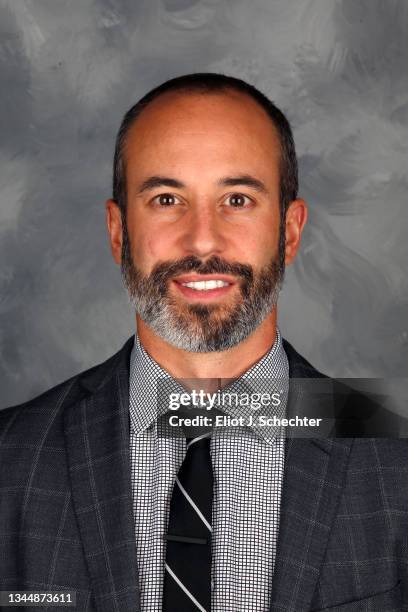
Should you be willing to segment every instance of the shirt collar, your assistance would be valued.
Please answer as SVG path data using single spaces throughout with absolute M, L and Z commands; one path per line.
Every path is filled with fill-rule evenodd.
M 130 361 L 129 400 L 131 425 L 134 433 L 139 436 L 148 428 L 153 425 L 157 418 L 167 410 L 157 402 L 159 384 L 166 393 L 186 393 L 182 385 L 154 360 L 150 357 L 141 344 L 136 332 Z M 285 415 L 289 376 L 289 363 L 282 342 L 282 338 L 278 328 L 276 338 L 270 350 L 257 362 L 239 378 L 227 387 L 229 392 L 268 393 L 280 392 L 281 404 L 273 411 L 280 419 Z M 262 409 L 255 411 L 250 406 L 224 406 L 220 410 L 231 416 L 241 416 L 248 417 L 251 413 L 254 417 L 254 423 L 250 428 L 269 444 L 274 442 L 277 430 L 267 426 L 258 426 L 257 421 L 258 415 L 271 413 L 271 409 Z

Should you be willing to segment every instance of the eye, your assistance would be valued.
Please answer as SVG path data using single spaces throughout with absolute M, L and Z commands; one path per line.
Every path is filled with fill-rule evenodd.
M 251 205 L 252 203 L 252 199 L 247 196 L 241 193 L 233 193 L 228 196 L 225 201 L 226 201 L 229 206 L 236 208 L 245 208 Z
M 180 199 L 175 195 L 170 193 L 165 193 L 157 196 L 152 200 L 153 203 L 159 205 L 157 206 L 166 207 L 170 207 L 175 205 L 176 204 L 180 203 Z

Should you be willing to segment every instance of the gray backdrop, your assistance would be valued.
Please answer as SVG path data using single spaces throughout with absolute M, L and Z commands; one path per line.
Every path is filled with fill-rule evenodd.
M 300 163 L 301 194 L 310 204 L 310 219 L 297 263 L 288 272 L 280 304 L 280 326 L 285 337 L 317 367 L 332 375 L 354 377 L 407 376 L 407 235 L 408 4 L 407 0 L 53 0 L 7 0 L 0 3 L 1 137 L 0 228 L 0 406 L 21 402 L 113 354 L 134 331 L 134 318 L 121 283 L 119 268 L 111 260 L 104 220 L 104 200 L 109 196 L 114 137 L 123 113 L 146 91 L 163 80 L 190 71 L 220 71 L 246 79 L 267 93 L 288 115 L 293 125 Z

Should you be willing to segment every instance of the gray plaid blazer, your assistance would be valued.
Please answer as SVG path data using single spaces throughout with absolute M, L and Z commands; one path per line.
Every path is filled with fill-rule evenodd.
M 0 590 L 72 590 L 77 592 L 77 610 L 105 612 L 140 611 L 130 472 L 128 386 L 130 353 L 133 343 L 132 336 L 118 353 L 100 365 L 74 377 L 25 404 L 0 411 Z M 276 567 L 273 579 L 270 612 L 290 612 L 328 610 L 342 612 L 408 610 L 408 443 L 404 439 L 350 438 L 337 439 L 288 439 L 287 444 Z M 319 373 L 285 341 L 291 377 L 322 377 Z

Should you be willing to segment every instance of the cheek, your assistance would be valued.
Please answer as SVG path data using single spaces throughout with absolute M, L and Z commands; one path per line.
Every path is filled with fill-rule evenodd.
M 276 257 L 276 254 L 272 248 L 272 242 L 264 243 L 257 241 L 252 244 L 248 242 L 244 250 L 240 250 L 238 259 L 243 262 L 245 261 L 258 268 L 262 267 L 268 263 L 272 257 Z
M 278 253 L 278 232 L 272 228 L 268 231 L 264 228 L 253 232 L 247 231 L 239 239 L 235 241 L 235 245 L 234 249 L 237 254 L 236 259 L 243 262 L 246 261 L 257 266 L 261 266 L 270 261 L 271 257 L 276 257 Z
M 142 269 L 149 270 L 159 261 L 168 260 L 171 252 L 171 236 L 159 236 L 152 233 L 147 235 L 144 233 L 139 236 L 135 236 L 135 240 L 133 248 L 133 256 L 136 264 Z

